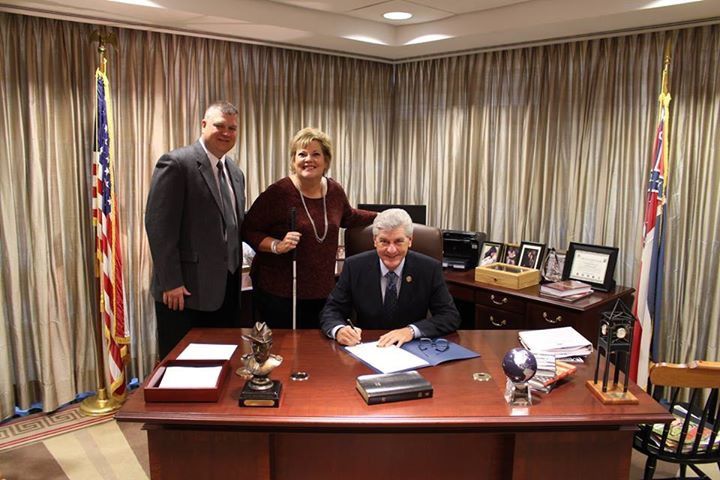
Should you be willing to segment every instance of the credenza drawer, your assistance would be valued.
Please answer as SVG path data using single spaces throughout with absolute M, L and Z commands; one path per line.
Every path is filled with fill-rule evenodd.
M 581 315 L 560 307 L 555 307 L 550 305 L 532 304 L 527 305 L 527 315 L 528 327 L 534 329 L 557 327 L 571 326 L 575 327 L 581 323 Z
M 526 328 L 526 322 L 523 314 L 514 313 L 499 309 L 485 307 L 478 305 L 476 308 L 476 323 L 475 327 L 478 329 L 521 329 Z
M 477 295 L 476 299 L 477 303 L 492 308 L 500 309 L 506 311 L 520 314 L 524 314 L 526 310 L 526 301 L 520 298 L 497 291 L 491 291 L 481 290 L 476 293 Z

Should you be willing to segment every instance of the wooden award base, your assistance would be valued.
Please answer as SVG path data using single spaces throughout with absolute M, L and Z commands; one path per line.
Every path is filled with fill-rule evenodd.
M 266 390 L 255 390 L 250 387 L 250 381 L 248 381 L 242 389 L 239 400 L 239 406 L 246 407 L 278 407 L 279 405 L 282 388 L 282 383 L 279 381 L 273 381 L 273 384 L 271 388 Z
M 623 393 L 623 385 L 619 384 L 612 384 L 608 385 L 607 391 L 603 392 L 603 382 L 599 381 L 596 383 L 592 380 L 587 380 L 586 385 L 591 392 L 604 404 L 617 405 L 624 405 L 622 404 L 633 405 L 638 404 L 639 400 L 631 393 L 628 391 Z

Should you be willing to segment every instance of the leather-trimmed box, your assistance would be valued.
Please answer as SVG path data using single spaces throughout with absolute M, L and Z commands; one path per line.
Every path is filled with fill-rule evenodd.
M 217 402 L 229 372 L 230 368 L 229 361 L 225 360 L 176 360 L 166 360 L 156 367 L 145 384 L 144 389 L 144 398 L 146 402 Z M 159 387 L 167 368 L 175 366 L 180 367 L 213 367 L 222 366 L 221 371 L 214 386 L 210 388 L 167 388 Z

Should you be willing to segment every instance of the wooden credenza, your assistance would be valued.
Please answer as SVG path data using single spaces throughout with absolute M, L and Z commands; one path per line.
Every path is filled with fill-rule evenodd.
M 632 306 L 632 296 L 634 289 L 618 285 L 612 292 L 595 292 L 590 296 L 574 302 L 568 302 L 539 295 L 540 285 L 514 290 L 474 281 L 474 270 L 464 271 L 445 270 L 445 276 L 450 293 L 457 301 L 471 303 L 474 307 L 474 329 L 511 329 L 515 330 L 548 328 L 566 326 L 571 326 L 594 343 L 596 343 L 600 316 L 603 312 L 612 309 L 617 299 L 622 299 L 628 306 Z

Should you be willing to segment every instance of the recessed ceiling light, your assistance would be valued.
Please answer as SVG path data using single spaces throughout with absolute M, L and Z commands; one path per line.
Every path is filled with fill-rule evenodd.
M 408 12 L 395 11 L 393 12 L 387 12 L 383 14 L 383 18 L 390 20 L 406 20 L 412 18 L 412 14 Z
M 404 45 L 410 45 L 426 43 L 431 42 L 438 41 L 450 38 L 453 38 L 449 35 L 439 34 L 431 34 L 425 35 L 407 41 Z
M 350 35 L 342 37 L 344 38 L 356 41 L 373 44 L 382 45 L 387 45 L 387 43 L 380 40 L 368 36 L 356 35 Z
M 649 2 L 645 5 L 639 8 L 646 9 L 659 8 L 690 3 L 697 3 L 703 0 L 655 0 Z
M 156 3 L 151 0 L 109 0 L 110 2 L 119 3 L 149 7 L 156 8 L 166 8 Z

